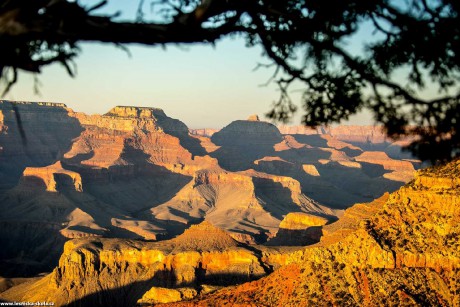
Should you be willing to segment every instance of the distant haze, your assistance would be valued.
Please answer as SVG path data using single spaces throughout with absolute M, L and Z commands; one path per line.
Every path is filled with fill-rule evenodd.
M 81 56 L 76 59 L 78 73 L 75 79 L 68 76 L 64 68 L 57 64 L 44 69 L 39 77 L 40 87 L 40 95 L 34 94 L 34 81 L 32 75 L 20 74 L 18 83 L 5 98 L 15 100 L 60 102 L 66 104 L 75 111 L 103 114 L 116 105 L 148 106 L 162 108 L 169 116 L 180 119 L 191 128 L 201 128 L 205 127 L 220 128 L 237 119 L 245 119 L 252 114 L 258 114 L 262 120 L 279 94 L 275 85 L 262 86 L 274 72 L 270 69 L 261 69 L 253 71 L 258 62 L 268 62 L 260 56 L 261 50 L 257 48 L 245 48 L 243 40 L 226 40 L 217 44 L 215 48 L 209 46 L 195 45 L 183 50 L 176 47 L 169 47 L 165 50 L 158 47 L 152 48 L 135 46 L 130 48 L 131 58 L 123 51 L 111 46 L 104 46 L 100 44 L 84 44 Z M 372 120 L 362 115 L 354 124 L 372 124 Z M 295 102 L 300 102 L 299 87 L 293 89 L 292 97 Z M 298 126 L 302 114 L 301 109 L 291 123 Z

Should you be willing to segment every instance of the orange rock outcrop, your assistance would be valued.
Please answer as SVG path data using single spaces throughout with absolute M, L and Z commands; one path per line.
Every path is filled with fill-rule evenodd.
M 116 239 L 81 239 L 67 242 L 57 268 L 50 274 L 38 281 L 13 288 L 1 294 L 1 299 L 7 299 L 39 301 L 45 300 L 53 301 L 57 307 L 69 304 L 94 305 L 106 304 L 113 306 L 132 306 L 138 303 L 156 303 L 173 302 L 183 299 L 191 299 L 206 288 L 206 284 L 227 285 L 257 278 L 267 274 L 272 266 L 279 266 L 285 263 L 287 257 L 277 257 L 280 252 L 275 249 L 271 250 L 265 247 L 252 248 L 239 244 L 223 231 L 205 222 L 197 226 L 193 226 L 182 235 L 172 240 L 159 243 L 148 243 L 137 241 L 124 241 Z
M 266 245 L 275 246 L 306 246 L 318 242 L 323 234 L 322 230 L 323 226 L 329 222 L 327 218 L 317 215 L 309 214 L 302 212 L 293 212 L 286 215 L 279 225 L 279 228 L 274 238 L 268 241 Z
M 330 305 L 360 305 L 364 306 L 387 305 L 433 305 L 456 306 L 460 301 L 460 284 L 457 279 L 460 269 L 459 239 L 460 211 L 458 204 L 460 200 L 459 186 L 456 179 L 460 171 L 460 160 L 440 167 L 418 172 L 416 179 L 396 192 L 385 196 L 371 204 L 365 204 L 349 209 L 341 220 L 329 226 L 329 232 L 321 243 L 292 254 L 288 260 L 291 264 L 260 280 L 233 288 L 225 289 L 196 301 L 181 303 L 176 306 L 209 306 L 224 303 L 234 305 L 244 304 L 290 306 L 332 304 Z M 341 231 L 340 235 L 333 234 Z
M 0 207 L 2 268 L 22 268 L 23 272 L 42 272 L 52 266 L 66 239 L 79 238 L 67 242 L 56 269 L 44 278 L 15 286 L 0 295 L 0 299 L 17 301 L 50 300 L 59 305 L 133 305 L 137 303 L 153 304 L 191 300 L 183 304 L 200 305 L 240 304 L 296 306 L 325 304 L 340 305 L 360 304 L 368 306 L 406 304 L 439 305 L 458 305 L 459 241 L 459 187 L 460 167 L 458 162 L 419 172 L 414 180 L 398 191 L 370 203 L 363 203 L 410 180 L 416 164 L 413 160 L 398 161 L 404 156 L 382 136 L 377 128 L 347 127 L 289 130 L 294 135 L 284 135 L 273 125 L 257 120 L 235 121 L 209 138 L 190 134 L 184 123 L 168 117 L 162 110 L 154 108 L 116 107 L 104 115 L 87 115 L 75 112 L 59 104 L 15 103 L 0 101 Z M 315 245 L 300 248 L 248 246 L 240 242 L 275 242 L 282 230 L 307 233 Z M 252 280 L 265 275 L 281 265 L 285 266 L 265 278 L 235 287 L 218 290 L 221 286 Z M 147 242 L 174 236 L 203 221 L 174 239 L 155 242 Z M 22 137 L 16 115 L 22 118 L 25 137 Z M 291 243 L 283 238 L 277 245 Z M 343 211 L 355 202 L 361 203 Z M 214 291 L 210 296 L 198 296 Z
M 289 213 L 283 220 L 280 224 L 280 228 L 288 229 L 292 230 L 305 229 L 309 227 L 316 226 L 321 226 L 325 225 L 328 221 L 327 219 L 319 216 L 315 216 L 310 214 L 296 212 L 294 213 Z
M 312 176 L 320 176 L 320 174 L 315 166 L 311 164 L 304 164 L 302 167 L 304 171 L 308 174 Z

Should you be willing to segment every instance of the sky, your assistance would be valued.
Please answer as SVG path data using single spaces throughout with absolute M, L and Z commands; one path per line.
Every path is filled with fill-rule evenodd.
M 116 105 L 126 105 L 162 108 L 168 116 L 179 119 L 192 128 L 221 128 L 238 119 L 244 119 L 253 114 L 257 114 L 263 118 L 279 95 L 275 84 L 264 85 L 273 74 L 273 70 L 262 68 L 254 70 L 258 63 L 270 63 L 263 56 L 260 47 L 247 48 L 243 39 L 223 39 L 214 46 L 206 45 L 169 46 L 165 48 L 128 45 L 131 56 L 125 51 L 110 44 L 88 43 L 81 44 L 82 53 L 76 58 L 77 74 L 75 78 L 70 77 L 59 63 L 44 68 L 39 77 L 40 87 L 38 96 L 34 91 L 34 79 L 32 75 L 24 73 L 19 74 L 19 81 L 4 99 L 28 101 L 43 101 L 64 103 L 73 110 L 90 114 L 104 114 Z M 122 19 L 134 19 L 138 1 L 111 0 L 104 10 L 109 13 L 119 10 L 123 12 Z M 347 123 L 356 124 L 372 124 L 373 120 L 365 113 L 357 116 Z M 294 102 L 300 102 L 300 88 L 293 87 L 291 95 Z M 302 114 L 299 111 L 290 124 L 298 125 Z M 88 4 L 95 2 L 87 0 Z

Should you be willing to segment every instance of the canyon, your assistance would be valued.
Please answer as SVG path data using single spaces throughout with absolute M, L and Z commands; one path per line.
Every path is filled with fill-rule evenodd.
M 88 115 L 71 110 L 62 104 L 0 101 L 0 243 L 4 247 L 0 252 L 1 300 L 51 300 L 60 305 L 145 305 L 197 299 L 213 291 L 217 301 L 228 290 L 220 288 L 260 278 L 261 285 L 289 267 L 300 268 L 304 259 L 334 254 L 325 247 L 347 241 L 349 254 L 362 253 L 366 259 L 372 259 L 357 247 L 355 253 L 351 237 L 383 230 L 387 226 L 361 223 L 386 206 L 388 196 L 395 204 L 401 199 L 383 193 L 395 191 L 411 180 L 421 164 L 401 149 L 408 141 L 391 142 L 378 127 L 341 126 L 329 128 L 277 127 L 254 116 L 233 122 L 221 129 L 190 129 L 181 121 L 168 117 L 162 109 L 118 105 L 103 115 Z M 420 255 L 401 253 L 397 261 L 404 264 Z M 433 185 L 418 175 L 417 188 L 430 189 Z M 452 182 L 433 176 L 439 179 L 438 185 L 450 190 Z M 375 242 L 363 235 L 365 243 L 375 249 Z M 44 277 L 25 279 L 43 272 L 52 272 Z M 206 305 L 210 301 L 190 301 Z M 375 257 L 387 257 L 386 252 Z
M 0 300 L 52 301 L 61 306 L 132 306 L 136 304 L 140 306 L 261 306 L 346 305 L 457 306 L 460 302 L 460 284 L 458 280 L 460 269 L 459 237 L 460 231 L 459 187 L 460 161 L 456 160 L 446 165 L 418 171 L 414 180 L 392 193 L 386 193 L 372 202 L 357 204 L 347 209 L 338 221 L 328 224 L 321 218 L 302 213 L 288 214 L 279 227 L 287 229 L 303 229 L 302 225 L 320 225 L 321 238 L 318 243 L 295 248 L 254 245 L 250 246 L 236 241 L 225 231 L 205 222 L 193 226 L 174 239 L 157 242 L 95 238 L 83 238 L 67 242 L 57 267 L 49 275 L 21 283 L 0 294 Z

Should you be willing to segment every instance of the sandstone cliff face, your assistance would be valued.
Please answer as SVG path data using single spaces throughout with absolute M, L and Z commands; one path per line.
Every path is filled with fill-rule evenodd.
M 313 176 L 320 176 L 320 175 L 317 169 L 314 165 L 308 164 L 304 164 L 302 167 L 306 174 Z
M 89 116 L 79 113 L 74 114 L 87 129 L 75 143 L 71 151 L 66 154 L 66 158 L 71 160 L 77 156 L 88 155 L 88 159 L 78 159 L 81 164 L 97 167 L 107 167 L 115 165 L 126 165 L 148 161 L 176 171 L 181 169 L 176 168 L 177 164 L 191 166 L 196 164 L 193 158 L 197 155 L 202 155 L 206 153 L 198 140 L 188 135 L 188 129 L 185 124 L 178 120 L 167 117 L 163 110 L 152 108 L 122 107 L 115 107 L 103 116 L 97 115 Z M 200 160 L 202 165 L 206 160 Z
M 7 165 L 11 164 L 16 171 L 15 187 L 0 194 L 0 246 L 0 270 L 7 272 L 8 267 L 23 268 L 26 273 L 34 265 L 36 273 L 51 267 L 66 240 L 80 238 L 68 242 L 53 273 L 37 282 L 19 285 L 5 292 L 0 299 L 20 301 L 29 300 L 52 300 L 61 305 L 132 305 L 139 301 L 147 304 L 190 299 L 230 283 L 234 284 L 260 277 L 278 266 L 290 264 L 267 278 L 232 289 L 225 289 L 197 304 L 219 304 L 223 302 L 266 305 L 362 304 L 372 306 L 379 303 L 391 305 L 399 302 L 454 305 L 458 302 L 458 223 L 458 164 L 419 173 L 415 181 L 399 191 L 369 204 L 360 204 L 343 212 L 329 207 L 345 209 L 353 203 L 372 199 L 401 185 L 393 173 L 403 168 L 408 178 L 413 169 L 412 162 L 398 162 L 384 153 L 368 153 L 367 149 L 377 150 L 342 136 L 347 132 L 321 129 L 283 136 L 273 125 L 255 120 L 234 122 L 210 138 L 190 136 L 185 124 L 166 116 L 162 110 L 151 108 L 116 107 L 104 115 L 87 115 L 73 112 L 61 105 L 35 104 L 19 104 L 15 108 L 26 110 L 31 123 L 23 126 L 26 136 L 38 131 L 43 134 L 43 144 L 62 142 L 66 144 L 45 146 L 38 143 L 26 143 L 41 153 L 37 156 L 20 148 L 20 132 L 13 105 L 8 102 L 1 106 L 0 156 L 5 162 L 0 165 L 0 173 L 12 175 Z M 317 245 L 297 251 L 287 248 L 256 246 L 248 247 L 240 242 L 264 242 L 277 235 L 280 244 L 295 244 L 281 235 L 283 231 L 299 231 L 312 241 L 303 240 L 303 244 L 320 241 Z M 230 231 L 230 235 L 205 223 L 170 241 L 149 242 L 182 233 L 184 229 L 203 220 Z M 39 123 L 48 109 L 59 110 L 50 130 Z M 380 144 L 376 131 L 370 139 L 365 129 L 357 127 L 348 134 L 367 136 L 360 139 Z M 21 164 L 12 164 L 13 155 L 2 154 L 23 150 Z M 338 223 L 329 223 L 342 214 Z M 382 141 L 385 153 L 388 144 Z M 57 148 L 59 154 L 49 154 Z
M 279 126 L 281 133 L 285 134 L 316 135 L 328 135 L 333 136 L 337 139 L 349 143 L 353 143 L 372 146 L 377 147 L 385 143 L 390 143 L 384 132 L 380 126 L 363 126 L 343 125 L 345 126 L 327 127 L 319 127 L 314 129 L 303 126 Z
M 24 170 L 22 180 L 26 187 L 31 180 L 30 188 L 34 188 L 36 180 L 40 180 L 45 184 L 46 191 L 51 192 L 57 192 L 59 177 L 62 176 L 68 177 L 69 182 L 76 191 L 81 192 L 83 191 L 82 182 L 81 176 L 78 173 L 64 169 L 59 161 L 54 164 L 46 167 L 28 167 Z
M 242 285 L 232 289 L 224 289 L 199 301 L 177 304 L 181 306 L 213 306 L 225 302 L 229 304 L 277 305 L 288 306 L 313 305 L 358 305 L 369 306 L 384 305 L 423 306 L 432 305 L 457 306 L 460 302 L 460 284 L 457 277 L 460 272 L 459 235 L 460 228 L 459 186 L 455 174 L 460 174 L 460 163 L 457 159 L 446 166 L 419 172 L 416 179 L 398 191 L 384 197 L 369 205 L 363 205 L 347 210 L 345 219 L 329 226 L 329 233 L 322 243 L 292 254 L 288 260 L 291 264 L 258 281 Z M 340 235 L 333 234 L 342 231 Z
M 232 239 L 229 235 L 206 222 L 188 230 L 182 235 L 172 240 L 159 243 L 150 243 L 135 241 L 124 241 L 113 239 L 80 239 L 67 242 L 57 268 L 49 275 L 38 281 L 15 287 L 1 294 L 2 299 L 15 299 L 39 301 L 46 300 L 55 302 L 57 306 L 108 306 L 134 306 L 139 299 L 143 302 L 173 302 L 184 297 L 192 298 L 209 286 L 222 286 L 258 278 L 271 271 L 270 267 L 282 265 L 287 258 L 277 257 L 279 253 L 276 249 L 260 248 L 248 248 Z
M 305 229 L 309 227 L 322 226 L 326 224 L 329 221 L 323 217 L 297 212 L 293 213 L 289 213 L 283 220 L 280 224 L 281 229 L 282 228 L 294 230 L 301 229 Z
M 329 222 L 329 220 L 323 217 L 302 212 L 293 212 L 286 215 L 284 219 L 280 223 L 278 231 L 275 237 L 267 242 L 266 245 L 273 246 L 305 246 L 319 242 L 319 241 L 323 234 L 322 226 L 323 226 Z
M 374 165 L 379 165 L 386 171 L 391 171 L 383 174 L 384 178 L 392 179 L 397 181 L 406 182 L 413 178 L 414 168 L 413 164 L 407 161 L 402 161 L 396 160 L 389 158 L 387 154 L 383 152 L 366 152 L 354 158 L 358 162 L 363 162 Z M 379 170 L 372 170 L 372 167 L 369 167 L 369 172 L 379 172 Z
M 0 219 L 5 227 L 4 235 L 0 235 L 0 242 L 9 248 L 3 252 L 2 257 L 8 264 L 15 263 L 16 269 L 9 265 L 13 271 L 28 264 L 38 264 L 35 269 L 28 268 L 31 274 L 45 270 L 56 260 L 64 241 L 71 238 L 97 236 L 152 240 L 170 237 L 180 233 L 191 223 L 197 223 L 206 218 L 214 224 L 231 231 L 233 236 L 244 242 L 263 242 L 275 234 L 283 216 L 293 210 L 317 211 L 327 215 L 337 214 L 317 204 L 301 193 L 299 182 L 275 175 L 265 175 L 260 172 L 241 174 L 221 170 L 218 160 L 207 155 L 208 148 L 217 147 L 208 139 L 202 140 L 189 136 L 187 127 L 181 122 L 167 117 L 163 111 L 155 108 L 116 107 L 104 115 L 88 115 L 74 112 L 63 105 L 43 104 L 17 104 L 4 102 L 3 108 L 12 112 L 1 116 L 4 123 L 2 127 L 5 152 L 14 151 L 10 143 L 21 139 L 12 117 L 15 113 L 14 108 L 18 108 L 23 116 L 23 127 L 26 135 L 42 131 L 45 137 L 55 137 L 54 142 L 59 142 L 60 138 L 68 138 L 69 119 L 78 123 L 78 133 L 72 141 L 68 140 L 68 146 L 48 163 L 25 165 L 21 168 L 22 176 L 17 186 L 0 195 L 1 212 Z M 52 130 L 43 132 L 45 125 L 36 125 L 50 115 L 56 123 L 51 122 Z M 267 125 L 277 137 L 276 127 L 254 121 L 262 136 Z M 58 244 L 55 252 L 43 257 L 42 250 L 54 243 Z M 269 197 L 268 192 L 273 188 L 282 193 L 277 198 Z M 6 157 L 5 164 L 14 164 L 11 155 Z M 54 145 L 42 149 L 52 150 Z M 46 236 L 47 229 L 54 229 Z
M 43 270 L 52 263 L 60 252 L 64 241 L 68 238 L 91 236 L 154 239 L 168 232 L 155 222 L 136 218 L 135 212 L 163 202 L 185 185 L 191 178 L 185 174 L 194 172 L 193 168 L 216 164 L 211 158 L 193 159 L 200 150 L 199 141 L 190 137 L 187 128 L 182 122 L 169 118 L 161 110 L 149 108 L 116 107 L 107 114 L 90 116 L 80 113 L 76 113 L 60 104 L 13 103 L 4 101 L 0 104 L 2 116 L 0 164 L 0 173 L 8 175 L 10 180 L 19 183 L 16 187 L 0 194 L 0 220 L 6 227 L 0 238 L 0 242 L 9 248 L 2 252 L 0 264 L 5 260 L 21 267 L 28 263 L 37 265 L 36 269 L 30 269 L 30 274 Z M 42 257 L 42 251 L 53 243 L 58 244 L 49 257 Z M 23 176 L 15 180 L 16 172 Z M 43 235 L 50 227 L 49 236 Z

